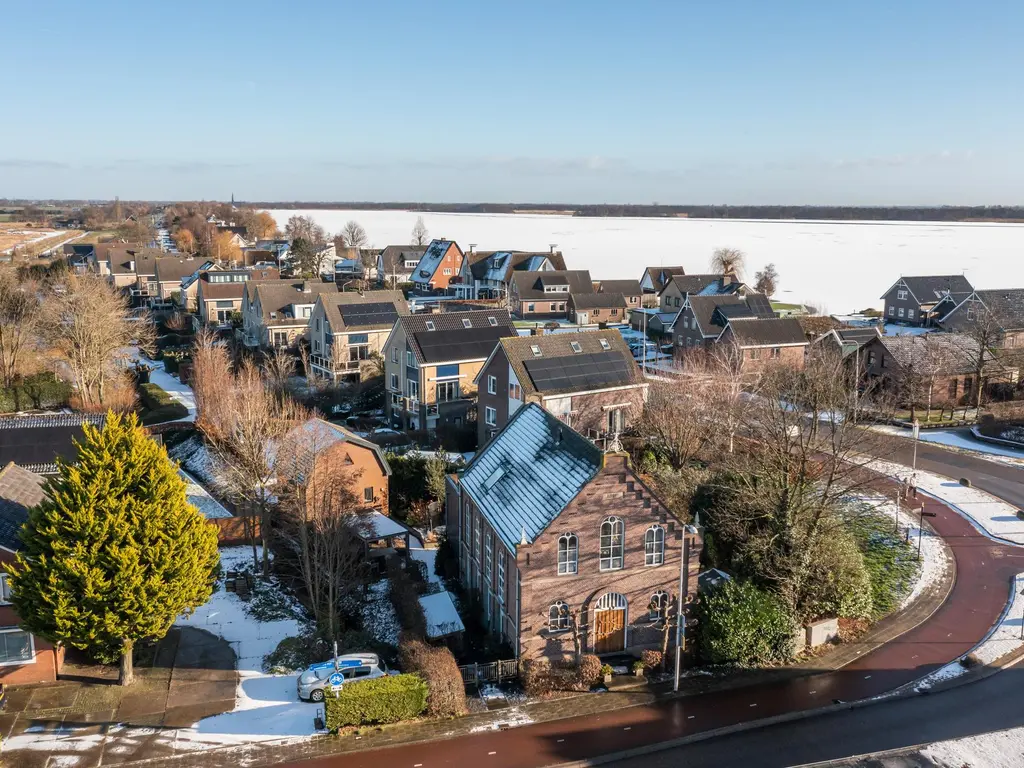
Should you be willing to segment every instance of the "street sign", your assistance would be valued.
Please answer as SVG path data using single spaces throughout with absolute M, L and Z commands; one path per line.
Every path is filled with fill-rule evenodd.
M 329 684 L 336 690 L 342 686 L 344 682 L 344 677 L 342 673 L 334 672 L 328 679 Z
M 922 511 L 921 514 L 922 517 L 937 517 L 937 512 Z

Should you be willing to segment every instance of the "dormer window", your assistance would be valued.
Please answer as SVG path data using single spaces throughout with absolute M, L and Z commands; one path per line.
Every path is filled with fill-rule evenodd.
M 609 343 L 606 339 L 602 338 L 598 340 L 603 350 L 610 350 L 610 345 Z
M 435 325 L 433 321 L 426 321 L 425 326 L 426 324 L 426 330 L 430 331 L 434 331 L 435 329 Z
M 488 321 L 490 326 L 497 326 L 497 319 L 494 317 L 488 317 Z
M 577 341 L 573 341 L 569 343 L 571 348 L 574 353 L 582 353 L 582 347 Z
M 462 321 L 464 328 L 468 329 L 472 328 L 472 324 L 470 320 L 464 317 Z
M 542 353 L 540 347 L 536 345 L 531 345 L 530 349 L 535 357 L 540 357 Z

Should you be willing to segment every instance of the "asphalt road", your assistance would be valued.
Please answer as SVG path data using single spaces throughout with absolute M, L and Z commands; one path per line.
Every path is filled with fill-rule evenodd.
M 839 761 L 836 765 L 928 766 L 933 764 L 916 754 L 886 758 L 880 761 L 852 759 L 866 754 L 982 734 L 1007 728 L 1024 726 L 1024 707 L 1019 706 L 1024 688 L 1024 668 L 1011 668 L 983 680 L 937 694 L 914 697 L 786 724 L 771 726 L 607 764 L 620 768 L 730 768 L 782 768 L 826 761 Z

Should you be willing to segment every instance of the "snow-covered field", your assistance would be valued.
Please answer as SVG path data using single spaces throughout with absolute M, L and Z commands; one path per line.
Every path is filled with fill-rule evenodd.
M 1024 728 L 1014 728 L 965 738 L 935 743 L 922 750 L 920 754 L 942 768 L 1018 768 L 1024 764 Z
M 421 215 L 431 236 L 455 239 L 465 250 L 472 243 L 479 249 L 547 250 L 553 244 L 564 253 L 569 269 L 589 269 L 594 279 L 639 278 L 645 265 L 681 265 L 693 273 L 705 272 L 713 249 L 734 246 L 746 252 L 748 276 L 772 261 L 780 273 L 778 301 L 811 302 L 832 312 L 852 312 L 880 305 L 879 298 L 901 274 L 966 274 L 976 287 L 1024 286 L 1024 224 L 954 223 L 825 222 L 663 218 L 584 218 L 550 215 L 463 214 L 405 211 L 271 210 L 282 229 L 291 215 L 310 215 L 329 232 L 339 232 L 348 220 L 357 220 L 366 230 L 372 247 L 408 243 L 417 217 Z

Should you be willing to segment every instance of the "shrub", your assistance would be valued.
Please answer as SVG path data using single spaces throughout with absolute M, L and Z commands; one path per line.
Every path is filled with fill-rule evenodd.
M 613 674 L 613 668 L 607 664 L 603 664 L 600 669 L 601 676 L 607 676 Z
M 586 654 L 581 657 L 578 667 L 578 677 L 580 687 L 586 690 L 601 681 L 601 663 L 598 657 L 592 654 Z
M 388 567 L 389 585 L 389 597 L 401 626 L 412 637 L 422 638 L 426 637 L 426 620 L 418 598 L 426 591 L 427 582 L 422 580 L 422 569 L 415 570 L 403 568 L 395 561 Z
M 663 661 L 663 656 L 661 651 L 648 649 L 642 651 L 641 656 L 641 660 L 644 666 L 648 670 L 653 670 L 661 668 Z
M 427 684 L 417 675 L 403 674 L 402 675 L 381 677 L 344 685 L 336 695 L 325 696 L 325 718 L 328 729 L 336 732 L 340 727 L 392 723 L 417 717 L 425 710 L 428 692 Z
M 785 603 L 775 595 L 759 589 L 751 583 L 733 580 L 724 583 L 717 591 L 703 599 L 698 606 L 700 632 L 699 646 L 702 659 L 711 664 L 736 663 L 746 666 L 756 666 L 790 661 L 793 654 L 792 641 L 795 623 Z
M 63 407 L 68 405 L 72 392 L 72 386 L 57 378 L 51 373 L 40 373 L 20 379 L 9 389 L 0 389 L 0 412 L 7 413 L 30 409 L 38 410 Z
M 868 618 L 872 615 L 872 594 L 870 578 L 861 552 L 853 535 L 843 526 L 837 523 L 836 529 L 819 537 L 811 548 L 809 556 L 813 565 L 799 595 L 797 619 L 802 621 L 815 620 L 827 617 L 839 617 L 855 619 Z
M 554 689 L 554 681 L 550 662 L 545 659 L 539 659 L 523 662 L 522 684 L 527 695 L 533 697 L 540 697 L 550 694 Z
M 180 419 L 188 415 L 188 409 L 155 384 L 147 383 L 139 386 L 140 400 L 147 411 L 142 422 L 147 425 Z
M 401 668 L 406 672 L 419 674 L 426 682 L 428 687 L 427 714 L 433 717 L 457 717 L 467 713 L 464 684 L 455 658 L 447 647 L 433 647 L 416 638 L 402 637 L 399 648 L 399 657 Z
M 636 673 L 642 673 L 645 668 L 643 661 L 639 659 L 635 660 L 632 665 L 632 670 Z

